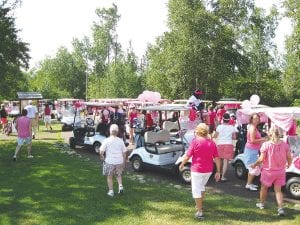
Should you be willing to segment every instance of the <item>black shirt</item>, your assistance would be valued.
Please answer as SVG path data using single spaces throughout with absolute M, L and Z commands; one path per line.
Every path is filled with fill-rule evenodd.
M 4 108 L 0 110 L 0 118 L 7 118 L 7 113 L 5 109 Z

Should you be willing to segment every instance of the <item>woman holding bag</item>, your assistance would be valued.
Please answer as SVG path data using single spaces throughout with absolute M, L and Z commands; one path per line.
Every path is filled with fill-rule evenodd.
M 286 174 L 285 169 L 291 165 L 292 159 L 289 146 L 288 144 L 280 140 L 280 133 L 278 127 L 272 126 L 269 132 L 270 137 L 270 141 L 263 143 L 260 150 L 261 154 L 257 161 L 250 167 L 254 169 L 257 166 L 262 164 L 261 172 L 261 176 L 260 180 L 262 185 L 260 192 L 260 202 L 255 205 L 260 209 L 264 209 L 264 204 L 266 200 L 267 196 L 268 188 L 274 184 L 275 197 L 277 201 L 278 207 L 278 216 L 284 216 L 284 211 L 282 207 L 283 199 L 282 197 L 281 186 L 284 186 L 286 181 Z

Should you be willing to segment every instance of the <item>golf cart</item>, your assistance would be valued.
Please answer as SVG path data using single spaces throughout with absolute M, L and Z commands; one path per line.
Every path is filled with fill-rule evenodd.
M 157 111 L 159 115 L 159 124 L 162 130 L 156 131 L 146 131 L 144 134 L 144 145 L 133 150 L 129 156 L 129 160 L 131 161 L 134 171 L 143 171 L 147 167 L 152 167 L 168 169 L 174 171 L 184 183 L 190 183 L 191 179 L 190 168 L 190 164 L 186 164 L 186 167 L 181 171 L 178 169 L 188 145 L 194 134 L 191 127 L 191 132 L 187 131 L 187 122 L 181 116 L 182 122 L 177 121 L 173 122 L 166 119 L 173 112 L 177 112 L 183 116 L 187 113 L 189 109 L 182 105 L 172 104 L 174 105 L 165 105 L 144 107 L 142 110 L 151 111 Z M 165 117 L 163 121 L 163 116 Z
M 72 128 L 74 127 L 80 127 L 81 125 L 81 121 L 80 112 L 76 112 L 79 110 L 69 109 L 71 110 L 66 110 L 64 111 L 60 120 L 60 121 L 62 125 L 62 131 L 66 131 L 74 129 Z
M 276 107 L 274 108 L 268 107 L 264 108 L 244 109 L 237 110 L 237 119 L 240 124 L 244 124 L 248 122 L 250 116 L 254 113 L 258 113 L 261 117 L 261 121 L 266 123 L 270 122 L 273 123 L 279 127 L 285 132 L 289 131 L 292 125 L 294 120 L 300 119 L 300 107 Z M 287 136 L 287 142 L 289 143 L 293 158 L 292 164 L 286 171 L 286 184 L 285 188 L 287 193 L 293 198 L 300 199 L 300 138 L 296 135 L 291 136 Z M 245 157 L 243 153 L 236 156 L 232 162 L 232 166 L 234 167 L 236 177 L 240 179 L 245 179 L 248 173 L 245 163 Z
M 94 124 L 94 120 L 91 118 L 87 118 L 86 120 L 86 124 L 84 127 L 80 127 L 74 128 L 73 133 L 74 136 L 69 138 L 69 142 L 70 148 L 75 149 L 77 145 L 78 146 L 83 146 L 88 148 L 92 148 L 96 153 L 99 153 L 99 149 L 106 136 L 100 135 L 101 134 L 95 132 Z
M 86 122 L 84 127 L 80 126 L 74 126 L 73 133 L 73 137 L 69 137 L 69 143 L 71 148 L 75 148 L 77 146 L 82 146 L 93 149 L 97 153 L 99 153 L 99 149 L 102 143 L 107 137 L 109 134 L 108 129 L 109 131 L 110 124 L 116 122 L 110 120 L 110 122 L 104 126 L 102 122 L 98 122 L 99 118 L 95 115 L 99 113 L 105 108 L 108 112 L 110 116 L 113 115 L 111 109 L 110 110 L 106 109 L 116 105 L 115 103 L 88 102 L 83 103 L 88 111 L 92 111 L 94 113 L 91 115 L 87 115 Z M 121 126 L 118 124 L 119 128 Z M 95 124 L 96 119 L 97 123 Z

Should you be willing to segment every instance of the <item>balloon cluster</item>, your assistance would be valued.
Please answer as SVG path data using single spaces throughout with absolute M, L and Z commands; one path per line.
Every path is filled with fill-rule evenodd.
M 260 101 L 260 97 L 257 95 L 255 94 L 251 96 L 250 99 L 251 100 L 244 100 L 241 105 L 242 108 L 245 109 L 250 108 L 254 106 L 257 106 L 258 105 Z
M 145 91 L 141 94 L 138 96 L 138 100 L 145 102 L 150 102 L 157 103 L 161 100 L 161 96 L 159 92 L 156 92 L 148 91 L 147 90 Z

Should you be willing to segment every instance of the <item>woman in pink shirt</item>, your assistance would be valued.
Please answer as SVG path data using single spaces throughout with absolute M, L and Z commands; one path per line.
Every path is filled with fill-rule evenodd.
M 250 165 L 254 163 L 258 158 L 260 148 L 262 143 L 267 140 L 266 138 L 262 138 L 259 132 L 257 127 L 260 122 L 260 117 L 258 114 L 254 114 L 252 115 L 251 115 L 248 129 L 247 134 L 247 140 L 244 151 L 245 166 L 249 169 Z M 245 187 L 247 189 L 251 191 L 258 191 L 257 186 L 253 184 L 253 181 L 255 177 L 256 176 L 249 173 L 248 174 L 247 183 Z
M 260 192 L 260 202 L 255 205 L 259 208 L 263 210 L 265 201 L 267 197 L 268 188 L 274 184 L 274 189 L 277 202 L 278 206 L 278 215 L 282 216 L 284 215 L 284 211 L 282 207 L 283 200 L 282 197 L 281 186 L 284 186 L 286 181 L 286 174 L 285 169 L 291 165 L 292 159 L 289 146 L 288 144 L 280 140 L 280 134 L 279 129 L 274 126 L 270 129 L 269 133 L 270 137 L 270 141 L 263 143 L 260 150 L 261 154 L 257 161 L 250 166 L 253 168 L 262 163 L 261 176 L 260 180 L 262 185 Z
M 17 155 L 22 145 L 27 144 L 28 146 L 28 158 L 33 158 L 33 156 L 31 154 L 32 143 L 31 134 L 32 131 L 31 130 L 32 126 L 31 119 L 27 117 L 27 110 L 25 109 L 23 109 L 21 114 L 22 116 L 17 119 L 16 122 L 16 128 L 18 135 L 17 141 L 17 145 L 13 159 L 15 162 L 17 159 Z
M 208 126 L 204 123 L 200 123 L 195 130 L 196 137 L 192 140 L 187 153 L 184 158 L 179 168 L 181 170 L 183 170 L 185 164 L 192 158 L 191 169 L 191 177 L 192 195 L 195 200 L 197 209 L 195 216 L 198 219 L 204 219 L 203 214 L 202 205 L 204 197 L 205 186 L 212 173 L 213 169 L 213 165 L 214 159 L 217 167 L 217 171 L 215 175 L 216 182 L 220 180 L 220 168 L 221 164 L 220 159 L 218 155 L 217 148 L 215 144 L 208 136 L 209 130 Z

